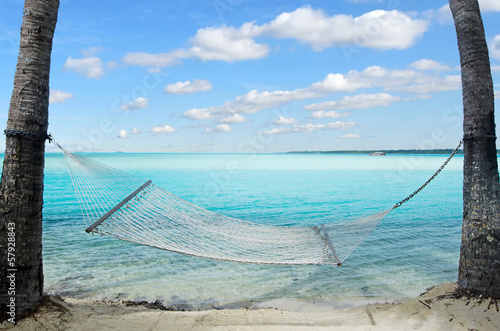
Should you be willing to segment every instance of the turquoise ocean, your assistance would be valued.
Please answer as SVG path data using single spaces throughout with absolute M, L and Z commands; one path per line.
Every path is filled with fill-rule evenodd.
M 224 262 L 182 255 L 105 237 L 93 236 L 85 232 L 86 227 L 62 154 L 47 154 L 46 161 L 43 221 L 43 254 L 46 291 L 66 297 L 106 300 L 161 300 L 166 305 L 195 309 L 283 300 L 332 303 L 394 300 L 417 295 L 433 285 L 456 280 L 460 245 L 462 210 L 462 156 L 455 156 L 441 174 L 418 195 L 390 214 L 347 259 L 342 267 L 326 266 L 273 266 Z M 248 221 L 283 226 L 318 225 L 340 220 L 352 220 L 388 209 L 422 185 L 446 159 L 448 155 L 392 155 L 382 156 L 327 154 L 134 154 L 124 153 L 102 154 L 86 154 L 97 161 L 153 182 L 175 195 L 209 210 Z

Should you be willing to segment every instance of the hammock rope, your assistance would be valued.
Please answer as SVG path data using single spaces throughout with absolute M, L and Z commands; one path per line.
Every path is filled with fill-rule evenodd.
M 211 259 L 236 262 L 281 265 L 340 265 L 386 216 L 391 211 L 410 199 L 432 181 L 446 165 L 459 149 L 460 144 L 441 167 L 425 184 L 412 194 L 389 209 L 373 215 L 346 222 L 315 226 L 291 227 L 265 225 L 228 217 L 202 208 L 177 197 L 153 183 L 98 162 L 78 153 L 71 153 L 54 142 L 63 152 L 70 175 L 89 233 L 95 233 L 174 252 Z

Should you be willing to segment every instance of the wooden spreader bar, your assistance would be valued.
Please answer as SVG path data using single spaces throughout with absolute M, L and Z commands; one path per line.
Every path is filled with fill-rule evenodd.
M 148 181 L 128 196 L 109 211 L 101 217 L 94 223 L 85 230 L 87 233 L 91 233 L 98 226 L 118 210 L 143 190 L 150 184 L 153 182 L 149 179 Z

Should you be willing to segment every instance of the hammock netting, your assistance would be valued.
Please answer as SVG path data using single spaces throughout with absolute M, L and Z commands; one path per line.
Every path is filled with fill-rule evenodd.
M 84 217 L 88 227 L 87 231 L 174 252 L 212 259 L 247 263 L 299 265 L 303 264 L 340 265 L 374 228 L 393 208 L 380 213 L 348 222 L 306 227 L 273 226 L 250 222 L 225 216 L 199 207 L 177 197 L 148 181 L 97 162 L 79 153 L 71 153 L 61 148 L 64 154 Z

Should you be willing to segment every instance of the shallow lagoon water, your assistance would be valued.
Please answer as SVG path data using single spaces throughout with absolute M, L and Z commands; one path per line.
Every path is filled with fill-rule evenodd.
M 221 305 L 284 299 L 316 301 L 342 301 L 389 300 L 417 295 L 431 285 L 456 280 L 458 263 L 462 212 L 462 156 L 456 156 L 439 176 L 417 196 L 390 214 L 340 267 L 324 266 L 269 266 L 223 262 L 187 256 L 85 233 L 86 226 L 80 211 L 62 155 L 48 153 L 46 160 L 44 219 L 44 263 L 46 290 L 64 296 L 111 300 L 163 300 L 166 305 L 181 305 L 193 309 Z M 282 226 L 314 225 L 358 218 L 390 208 L 422 185 L 446 159 L 447 155 L 404 155 L 376 157 L 365 155 L 308 154 L 89 154 L 95 160 L 146 179 L 180 197 L 210 210 L 249 221 Z

